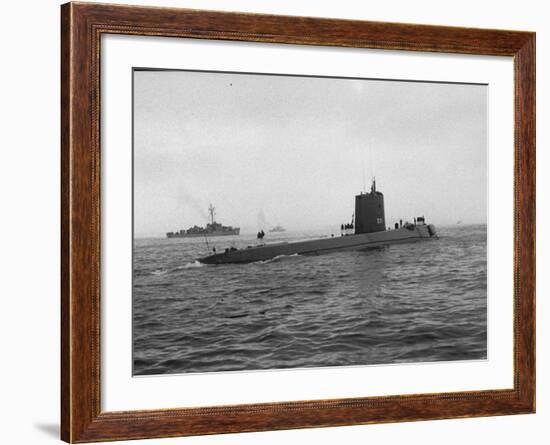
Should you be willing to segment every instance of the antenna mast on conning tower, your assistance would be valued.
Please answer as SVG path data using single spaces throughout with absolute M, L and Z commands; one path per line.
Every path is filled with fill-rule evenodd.
M 363 184 L 362 193 L 366 193 L 366 182 L 365 167 L 365 163 L 363 159 L 362 162 L 362 174 Z

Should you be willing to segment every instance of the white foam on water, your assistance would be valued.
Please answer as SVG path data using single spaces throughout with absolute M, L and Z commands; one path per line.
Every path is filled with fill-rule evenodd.
M 202 267 L 206 266 L 206 264 L 201 263 L 197 260 L 194 260 L 196 261 L 186 263 L 181 266 L 173 267 L 175 268 L 165 269 L 159 269 L 151 272 L 151 274 L 157 276 L 161 276 L 178 271 Z
M 207 264 L 199 262 L 200 261 L 196 260 L 192 262 L 189 262 L 180 267 L 176 268 L 175 270 L 182 270 L 194 268 L 205 267 Z
M 267 264 L 280 261 L 286 259 L 296 257 L 300 256 L 299 255 L 298 253 L 293 253 L 295 254 L 287 255 L 279 255 L 267 260 L 261 261 L 260 261 L 257 263 L 263 264 Z

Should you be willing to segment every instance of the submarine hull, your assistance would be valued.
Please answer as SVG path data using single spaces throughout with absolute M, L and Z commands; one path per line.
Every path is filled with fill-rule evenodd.
M 387 245 L 405 243 L 426 240 L 437 237 L 435 227 L 431 224 L 413 226 L 408 228 L 404 227 L 393 230 L 366 233 L 335 237 L 330 237 L 304 241 L 267 244 L 248 248 L 233 250 L 226 250 L 226 252 L 212 255 L 198 259 L 201 263 L 210 264 L 245 263 L 268 260 L 283 255 L 317 255 L 346 250 L 358 250 Z

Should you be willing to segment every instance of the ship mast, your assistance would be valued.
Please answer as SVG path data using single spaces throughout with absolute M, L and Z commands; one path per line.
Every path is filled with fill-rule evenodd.
M 214 223 L 215 208 L 214 207 L 210 202 L 208 210 L 210 215 L 211 224 L 213 225 Z

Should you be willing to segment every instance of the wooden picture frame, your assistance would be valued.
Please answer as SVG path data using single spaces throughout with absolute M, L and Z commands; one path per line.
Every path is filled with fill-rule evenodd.
M 535 412 L 535 33 L 525 32 L 265 15 L 84 3 L 68 3 L 61 6 L 61 235 L 61 438 L 70 443 L 331 426 L 528 413 Z M 515 76 L 514 256 L 514 389 L 321 400 L 198 408 L 119 412 L 102 412 L 100 401 L 100 304 L 100 97 L 100 37 L 106 33 L 117 34 L 311 45 L 506 56 L 513 56 Z

